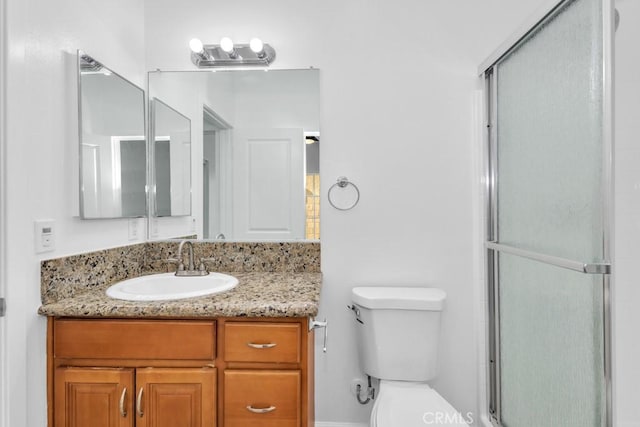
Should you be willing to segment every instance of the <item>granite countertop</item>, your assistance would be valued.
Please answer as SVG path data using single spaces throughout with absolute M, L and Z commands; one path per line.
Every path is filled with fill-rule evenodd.
M 106 296 L 105 292 L 109 285 L 96 286 L 84 292 L 73 295 L 51 303 L 43 304 L 38 311 L 40 315 L 60 317 L 161 318 L 246 317 L 296 317 L 317 316 L 322 278 L 321 273 L 272 272 L 231 272 L 230 274 L 238 278 L 239 283 L 234 289 L 220 294 L 177 300 L 146 302 L 117 300 Z

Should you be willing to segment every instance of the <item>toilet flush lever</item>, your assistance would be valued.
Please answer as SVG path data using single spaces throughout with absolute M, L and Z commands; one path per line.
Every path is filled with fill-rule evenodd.
M 354 304 L 355 305 L 348 305 L 347 308 L 348 309 L 354 312 L 354 313 L 356 317 L 356 321 L 362 324 L 364 324 L 364 323 L 360 318 L 360 311 L 359 307 Z
M 318 321 L 313 318 L 309 318 L 309 331 L 316 329 L 322 328 L 324 329 L 323 344 L 323 352 L 326 353 L 327 351 L 328 325 L 328 321 L 327 323 L 326 317 L 323 321 Z

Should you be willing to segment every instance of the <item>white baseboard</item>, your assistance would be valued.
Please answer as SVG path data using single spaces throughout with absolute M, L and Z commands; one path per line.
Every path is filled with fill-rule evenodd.
M 333 422 L 326 422 L 316 421 L 315 423 L 315 427 L 369 427 L 369 424 L 365 423 L 355 423 Z

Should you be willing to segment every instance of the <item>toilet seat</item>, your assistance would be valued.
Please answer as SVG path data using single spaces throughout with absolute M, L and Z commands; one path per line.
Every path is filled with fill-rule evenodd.
M 410 427 L 441 426 L 468 426 L 466 418 L 452 407 L 448 402 L 426 383 L 380 380 L 379 393 L 375 401 L 371 416 L 370 427 Z

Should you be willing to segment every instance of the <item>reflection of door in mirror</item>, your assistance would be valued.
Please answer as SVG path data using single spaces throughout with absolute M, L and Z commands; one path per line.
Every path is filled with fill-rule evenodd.
M 122 139 L 119 141 L 120 151 L 120 164 L 122 212 L 122 216 L 129 217 L 138 215 L 146 210 L 146 198 L 145 189 L 138 184 L 146 181 L 146 141 L 143 139 Z
M 190 119 L 178 111 L 158 99 L 153 99 L 152 106 L 152 117 L 153 141 L 152 148 L 154 164 L 152 169 L 153 175 L 153 189 L 152 193 L 153 205 L 153 214 L 158 217 L 171 216 L 183 216 L 191 214 L 191 123 Z
M 234 237 L 241 240 L 300 240 L 305 238 L 305 178 L 304 171 L 305 141 L 303 129 L 268 128 L 264 129 L 233 129 L 233 180 L 234 208 L 236 212 L 234 224 Z
M 231 126 L 209 107 L 204 106 L 203 111 L 203 238 L 223 240 L 231 235 L 231 214 L 222 207 L 231 205 L 224 200 L 228 196 L 231 179 L 229 175 L 228 165 L 225 160 L 230 158 L 230 136 Z
M 305 239 L 310 240 L 320 240 L 320 185 L 319 162 L 319 153 L 320 137 L 319 132 L 305 132 L 305 163 L 306 167 L 305 176 L 305 208 L 306 212 L 305 235 Z
M 154 143 L 154 158 L 156 167 L 155 174 L 155 192 L 156 216 L 171 216 L 171 190 L 170 153 L 170 142 L 169 138 L 156 137 Z

